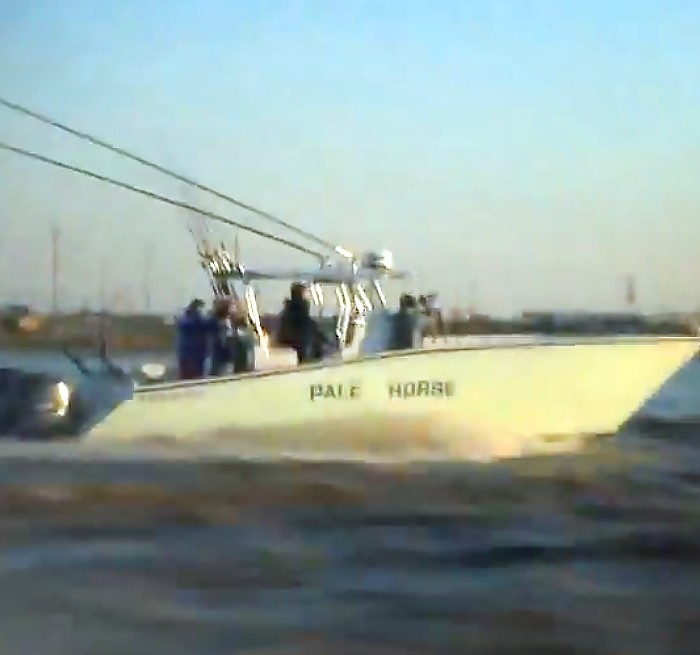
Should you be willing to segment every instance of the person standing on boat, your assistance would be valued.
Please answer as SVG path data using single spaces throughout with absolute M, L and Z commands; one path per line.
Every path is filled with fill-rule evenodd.
M 177 354 L 180 379 L 194 379 L 203 377 L 205 372 L 205 364 L 208 352 L 210 329 L 210 323 L 202 312 L 205 303 L 200 299 L 194 299 L 189 305 L 177 321 Z
M 229 314 L 232 328 L 232 333 L 230 341 L 231 347 L 231 360 L 233 373 L 243 373 L 255 370 L 255 334 L 250 319 L 246 303 L 234 300 L 231 304 L 231 309 Z
M 249 321 L 246 305 L 232 298 L 225 298 L 215 301 L 212 317 L 212 352 L 210 370 L 211 376 L 220 376 L 253 371 L 255 367 L 255 337 Z
M 418 303 L 420 308 L 425 317 L 425 334 L 435 339 L 440 335 L 444 336 L 444 323 L 436 292 L 426 295 L 420 295 Z
M 290 288 L 290 296 L 285 302 L 280 318 L 279 333 L 278 340 L 280 344 L 288 346 L 294 349 L 297 355 L 297 362 L 301 364 L 308 361 L 313 361 L 320 358 L 320 338 L 319 329 L 311 315 L 310 303 L 308 299 L 306 287 L 300 283 L 293 283 Z
M 409 294 L 402 294 L 399 304 L 399 310 L 393 317 L 393 338 L 390 350 L 404 350 L 420 348 L 423 340 L 423 333 L 425 325 L 425 317 L 419 306 L 414 296 Z
M 210 374 L 213 376 L 225 375 L 229 372 L 233 362 L 232 341 L 234 329 L 231 314 L 231 304 L 229 299 L 215 299 L 211 320 L 212 330 L 212 348 L 211 355 Z
M 435 329 L 438 335 L 445 336 L 445 326 L 441 304 L 437 293 L 433 292 L 426 296 L 426 306 L 430 315 L 433 319 Z

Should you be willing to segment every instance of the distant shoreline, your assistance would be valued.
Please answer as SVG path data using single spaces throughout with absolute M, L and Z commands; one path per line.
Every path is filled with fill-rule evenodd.
M 59 352 L 65 348 L 69 348 L 77 352 L 98 354 L 98 345 L 95 340 L 81 339 L 63 339 L 47 337 L 40 337 L 25 335 L 0 335 L 0 351 L 11 352 Z M 109 353 L 133 353 L 160 352 L 169 353 L 173 351 L 174 344 L 169 340 L 139 338 L 135 339 L 118 338 L 107 342 Z
M 58 353 L 67 348 L 78 354 L 85 356 L 98 356 L 98 346 L 94 340 L 76 339 L 63 339 L 20 335 L 16 336 L 0 335 L 0 352 L 35 353 Z M 107 352 L 112 356 L 146 354 L 173 355 L 175 351 L 173 340 L 140 338 L 119 338 L 108 341 Z M 438 340 L 443 337 L 449 338 L 491 336 L 521 336 L 529 334 L 542 334 L 541 332 L 525 330 L 504 330 L 464 331 L 450 330 L 437 336 Z M 557 331 L 543 332 L 551 336 L 574 337 L 609 336 L 613 332 L 592 332 L 563 330 Z M 649 331 L 642 334 L 660 336 L 697 336 L 695 333 L 680 331 L 658 332 Z
M 625 321 L 607 320 L 596 322 L 573 320 L 563 324 L 547 314 L 535 320 L 498 320 L 484 316 L 475 316 L 468 319 L 446 319 L 438 336 L 455 337 L 520 334 L 547 334 L 553 336 L 587 336 L 642 332 L 647 334 L 696 336 L 698 331 L 695 326 L 683 321 L 666 321 L 653 324 L 643 320 L 636 321 L 636 325 L 626 325 Z M 97 355 L 99 327 L 88 323 L 84 317 L 50 317 L 35 330 L 21 331 L 10 320 L 10 329 L 4 325 L 0 329 L 0 350 L 7 352 L 59 352 L 66 348 L 86 354 Z M 157 353 L 174 354 L 177 334 L 174 326 L 164 324 L 162 318 L 150 317 L 112 317 L 107 325 L 106 342 L 108 353 L 115 355 L 123 354 Z M 263 326 L 270 335 L 275 333 L 274 327 L 268 319 Z

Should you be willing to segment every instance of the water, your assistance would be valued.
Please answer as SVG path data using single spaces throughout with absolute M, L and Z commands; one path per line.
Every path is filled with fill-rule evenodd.
M 139 654 L 372 655 L 468 653 L 514 655 L 584 654 L 691 655 L 699 650 L 700 633 L 700 364 L 693 363 L 668 385 L 640 419 L 615 438 L 601 441 L 576 454 L 483 464 L 468 462 L 381 465 L 355 462 L 245 461 L 228 452 L 204 461 L 187 453 L 91 451 L 78 445 L 0 443 L 0 654 Z M 64 363 L 34 355 L 36 367 L 60 369 Z

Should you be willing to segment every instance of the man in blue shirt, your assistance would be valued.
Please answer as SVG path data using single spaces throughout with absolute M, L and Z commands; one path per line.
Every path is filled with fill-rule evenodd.
M 179 371 L 179 378 L 184 379 L 194 379 L 203 377 L 209 348 L 211 333 L 211 321 L 203 313 L 204 301 L 195 298 L 188 306 L 177 322 L 177 352 Z

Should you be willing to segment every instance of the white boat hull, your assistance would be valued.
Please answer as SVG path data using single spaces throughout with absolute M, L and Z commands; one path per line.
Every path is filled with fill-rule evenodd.
M 546 344 L 504 344 L 462 348 L 430 349 L 393 353 L 357 360 L 254 373 L 235 377 L 158 384 L 141 388 L 87 433 L 89 438 L 131 439 L 142 438 L 194 439 L 206 437 L 249 438 L 272 442 L 349 440 L 385 442 L 388 449 L 399 438 L 428 442 L 450 433 L 450 442 L 458 448 L 470 439 L 551 440 L 566 436 L 613 434 L 680 368 L 700 350 L 700 339 L 660 337 L 564 341 Z

